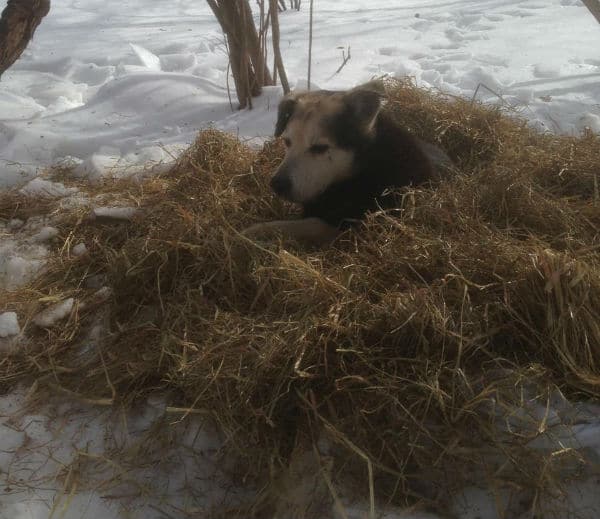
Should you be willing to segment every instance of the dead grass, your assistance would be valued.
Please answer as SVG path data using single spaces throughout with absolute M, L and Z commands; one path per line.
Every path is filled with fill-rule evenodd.
M 308 250 L 294 244 L 249 242 L 238 231 L 256 221 L 285 216 L 290 210 L 270 194 L 266 183 L 282 152 L 276 142 L 255 153 L 230 136 L 214 131 L 205 131 L 168 175 L 127 187 L 142 211 L 130 224 L 92 223 L 78 211 L 63 215 L 60 256 L 40 279 L 19 291 L 2 295 L 0 309 L 16 310 L 27 320 L 51 301 L 75 296 L 79 304 L 65 324 L 44 331 L 27 326 L 33 345 L 0 361 L 0 384 L 5 390 L 24 380 L 35 380 L 39 391 L 59 388 L 93 402 L 131 404 L 158 390 L 172 393 L 174 406 L 211 415 L 228 438 L 227 448 L 239 458 L 239 472 L 273 483 L 299 443 L 315 444 L 324 435 L 334 444 L 334 484 L 355 485 L 358 491 L 377 501 L 443 503 L 451 489 L 473 480 L 535 494 L 560 487 L 562 469 L 575 453 L 546 454 L 525 448 L 545 427 L 533 418 L 525 430 L 502 431 L 497 419 L 522 402 L 532 387 L 541 401 L 557 388 L 580 399 L 600 394 L 600 204 L 597 178 L 600 171 L 600 137 L 591 134 L 578 138 L 540 135 L 500 110 L 419 90 L 407 82 L 387 81 L 388 109 L 418 135 L 440 144 L 456 161 L 457 171 L 439 186 L 405 190 L 398 194 L 398 210 L 372 215 L 359 231 L 346 233 L 331 250 Z M 110 328 L 90 352 L 80 353 L 90 327 L 103 314 Z M 94 304 L 92 295 L 100 284 L 113 287 L 109 305 Z M 84 240 L 90 254 L 74 258 L 69 248 Z M 13 214 L 3 200 L 1 216 Z

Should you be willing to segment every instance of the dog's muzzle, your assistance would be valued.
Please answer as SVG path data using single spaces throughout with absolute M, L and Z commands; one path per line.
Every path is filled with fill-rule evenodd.
M 292 183 L 289 177 L 284 174 L 278 173 L 272 177 L 270 184 L 274 192 L 279 196 L 285 199 L 289 199 L 291 193 L 292 187 Z

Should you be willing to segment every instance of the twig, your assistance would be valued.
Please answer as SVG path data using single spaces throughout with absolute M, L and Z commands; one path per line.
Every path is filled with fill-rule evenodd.
M 252 99 L 252 89 L 249 76 L 250 64 L 250 59 L 248 55 L 248 51 L 247 30 L 246 31 L 247 23 L 246 18 L 247 14 L 246 10 L 242 8 L 242 24 L 243 28 L 241 38 L 241 44 L 242 58 L 241 63 L 243 78 L 245 103 L 247 103 L 247 108 L 252 110 L 253 106 Z
M 328 79 L 332 78 L 340 72 L 351 58 L 351 48 L 352 47 L 348 46 L 347 51 L 347 56 L 345 51 L 346 50 L 342 48 L 342 57 L 343 59 L 342 63 L 338 68 Z
M 274 71 L 279 72 L 280 81 L 283 88 L 284 94 L 289 94 L 290 89 L 281 54 L 280 47 L 280 36 L 278 16 L 276 0 L 270 0 L 271 10 L 272 43 L 275 60 L 275 64 Z
M 486 85 L 482 83 L 478 83 L 478 85 L 473 95 L 471 101 L 472 105 L 475 101 L 480 88 L 483 88 L 487 90 L 491 93 L 495 95 L 505 104 L 511 107 L 512 109 L 512 107 L 503 97 L 503 96 Z
M 230 108 L 233 113 L 234 110 L 233 104 L 232 102 L 230 86 L 229 77 L 231 70 L 231 59 L 229 47 L 227 38 L 224 33 L 225 44 L 227 52 L 228 58 L 226 74 L 226 84 L 227 92 Z
M 266 55 L 266 31 L 265 22 L 266 24 L 264 5 L 264 0 L 256 0 L 259 7 L 259 30 L 258 34 L 259 38 L 259 51 L 262 57 L 262 58 L 259 62 L 259 69 L 257 70 L 257 74 L 258 78 L 264 78 L 264 68 L 266 65 L 266 60 L 264 59 Z
M 309 28 L 309 42 L 308 63 L 308 67 L 307 81 L 308 83 L 307 88 L 310 92 L 311 86 L 311 75 L 312 53 L 313 26 L 313 8 L 314 0 L 310 0 Z

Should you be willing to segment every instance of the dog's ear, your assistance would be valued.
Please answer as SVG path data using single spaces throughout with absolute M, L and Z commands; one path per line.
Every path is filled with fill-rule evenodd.
M 286 96 L 280 103 L 278 109 L 278 116 L 275 128 L 274 137 L 280 137 L 284 131 L 296 107 L 297 103 L 296 98 L 290 96 Z
M 358 124 L 365 128 L 371 128 L 380 110 L 382 102 L 382 93 L 373 89 L 361 87 L 348 91 L 344 96 L 344 100 Z

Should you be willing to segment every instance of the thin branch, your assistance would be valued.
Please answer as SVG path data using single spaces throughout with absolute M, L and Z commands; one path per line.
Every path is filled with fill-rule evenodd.
M 330 79 L 332 78 L 340 72 L 351 58 L 351 49 L 349 45 L 347 49 L 347 55 L 344 49 L 342 49 L 342 63 L 339 67 L 329 78 Z
M 250 74 L 250 59 L 248 55 L 248 50 L 247 33 L 246 29 L 247 25 L 246 14 L 246 10 L 242 9 L 242 64 L 243 76 L 245 84 L 245 93 L 246 95 L 244 101 L 247 105 L 249 109 L 253 109 L 252 102 L 252 89 Z M 260 78 L 255 78 L 256 82 Z
M 290 89 L 281 54 L 280 47 L 280 37 L 279 24 L 276 0 L 270 0 L 271 4 L 271 17 L 272 37 L 273 51 L 275 58 L 276 67 L 273 68 L 279 72 L 279 74 L 281 83 L 283 88 L 284 94 L 289 94 Z
M 270 71 L 266 63 L 267 51 L 268 15 L 265 17 L 264 0 L 256 0 L 261 8 L 260 19 L 260 33 L 257 29 L 248 0 L 206 0 L 221 26 L 226 36 L 228 47 L 230 65 L 240 109 L 252 106 L 252 97 L 259 95 L 264 85 L 273 83 Z
M 313 8 L 314 0 L 310 0 L 309 28 L 309 41 L 308 64 L 308 70 L 307 79 L 308 83 L 307 88 L 309 91 L 311 88 L 311 77 L 312 55 L 313 28 Z
M 478 92 L 479 92 L 480 88 L 486 89 L 488 91 L 493 94 L 497 97 L 502 101 L 502 103 L 511 108 L 514 108 L 503 96 L 494 90 L 483 83 L 478 83 L 478 84 L 471 99 L 471 104 L 474 104 L 476 100 Z
M 256 0 L 259 7 L 259 30 L 258 34 L 259 50 L 261 57 L 259 61 L 259 68 L 257 71 L 257 76 L 260 78 L 264 78 L 264 69 L 266 65 L 266 60 L 265 60 L 267 44 L 266 46 L 266 25 L 264 5 L 264 0 Z
M 231 95 L 229 77 L 231 70 L 231 63 L 229 47 L 226 36 L 224 36 L 225 40 L 226 49 L 227 49 L 228 60 L 226 74 L 226 84 L 228 99 L 231 111 L 233 112 L 234 110 Z

